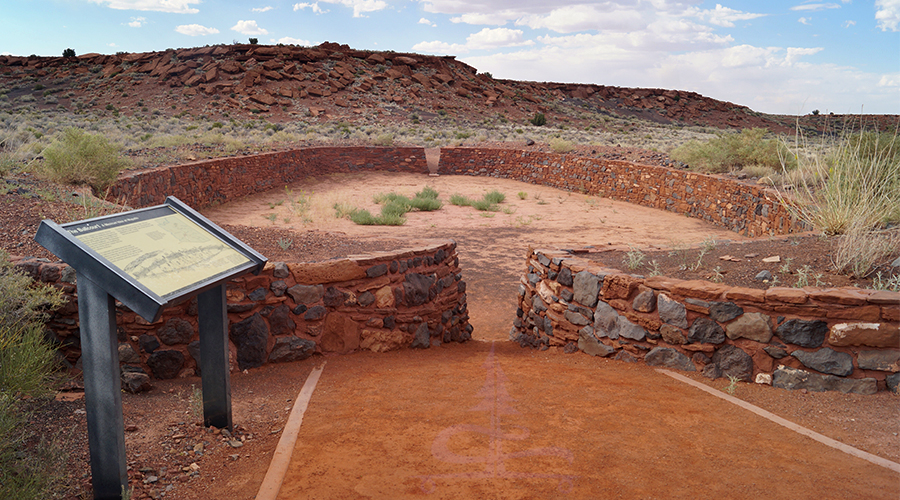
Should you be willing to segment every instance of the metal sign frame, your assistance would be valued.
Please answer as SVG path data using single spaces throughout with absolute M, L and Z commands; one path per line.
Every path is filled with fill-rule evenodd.
M 204 417 L 204 425 L 232 429 L 228 334 L 225 284 L 231 279 L 251 272 L 258 274 L 268 260 L 263 256 L 174 197 L 168 197 L 162 205 L 59 225 L 49 220 L 42 220 L 34 239 L 76 270 L 79 317 L 90 455 L 95 500 L 118 499 L 128 486 L 124 438 L 115 300 L 119 301 L 151 323 L 157 321 L 165 307 L 193 296 L 198 297 L 198 321 Z M 145 219 L 171 215 L 184 216 L 191 224 L 189 233 L 205 237 L 217 247 L 236 252 L 240 261 L 231 254 L 234 265 L 225 264 L 213 268 L 209 274 L 194 272 L 187 278 L 176 279 L 174 288 L 162 294 L 156 292 L 134 272 L 123 270 L 79 235 L 109 228 L 126 228 Z M 151 265 L 146 268 L 150 274 L 163 274 L 157 280 L 166 278 L 164 271 Z M 167 253 L 163 252 L 153 263 L 165 266 Z M 188 246 L 184 252 L 197 251 Z M 144 227 L 133 226 L 134 232 Z M 204 255 L 193 255 L 194 260 Z

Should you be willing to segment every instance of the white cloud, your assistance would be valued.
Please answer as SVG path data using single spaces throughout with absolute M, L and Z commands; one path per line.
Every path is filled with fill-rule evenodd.
M 717 3 L 714 9 L 702 10 L 694 8 L 688 9 L 686 13 L 704 20 L 714 25 L 724 27 L 734 27 L 734 21 L 745 21 L 767 16 L 767 14 L 748 13 L 725 7 Z
M 877 22 L 877 26 L 883 31 L 890 31 L 895 32 L 900 31 L 900 0 L 875 0 L 876 12 L 875 18 Z
M 415 44 L 412 48 L 413 51 L 424 53 L 446 55 L 454 55 L 468 52 L 468 48 L 462 44 L 451 44 L 439 41 L 432 41 L 430 42 L 422 42 Z
M 142 27 L 146 20 L 146 18 L 142 17 L 132 17 L 130 22 L 126 23 L 127 26 L 134 28 L 138 28 Z
M 309 46 L 313 46 L 314 44 L 307 40 L 290 37 L 283 37 L 278 39 L 272 39 L 271 41 L 277 44 L 277 43 L 289 45 Z
M 810 25 L 811 18 L 804 17 L 800 17 L 798 20 L 799 23 L 806 25 Z
M 881 76 L 878 83 L 878 87 L 900 87 L 900 72 L 895 74 L 886 74 Z
M 418 22 L 418 24 L 424 24 L 432 27 L 436 27 L 437 25 L 431 21 L 425 18 L 420 18 Z
M 220 33 L 218 29 L 206 27 L 198 24 L 189 24 L 187 25 L 180 25 L 175 28 L 175 31 L 181 34 L 191 36 L 202 36 Z
M 465 13 L 459 16 L 453 17 L 449 20 L 454 23 L 462 23 L 476 25 L 495 25 L 500 26 L 506 24 L 508 21 L 516 19 L 516 14 L 510 14 L 510 11 L 496 11 L 498 12 L 486 13 Z
M 534 41 L 523 39 L 523 31 L 507 28 L 484 29 L 468 36 L 465 44 L 452 44 L 439 41 L 421 42 L 413 46 L 414 51 L 442 54 L 454 54 L 467 53 L 474 50 L 487 50 L 505 47 L 513 47 L 534 45 Z
M 274 7 L 270 6 L 265 6 L 267 7 L 257 8 L 252 8 L 251 11 L 257 13 L 261 13 L 269 11 L 274 9 Z
M 341 5 L 353 9 L 353 18 L 365 17 L 363 13 L 379 11 L 387 8 L 388 4 L 382 0 L 319 0 L 326 3 Z
M 293 5 L 293 10 L 296 11 L 302 10 L 308 8 L 314 13 L 319 14 L 324 14 L 330 11 L 324 10 L 319 7 L 318 2 L 313 3 L 297 3 Z
M 809 3 L 805 4 L 796 6 L 790 8 L 790 10 L 795 11 L 819 11 L 829 9 L 833 9 L 840 8 L 840 5 L 833 3 Z
M 607 30 L 624 31 L 637 30 L 645 27 L 647 22 L 638 10 L 617 9 L 613 7 L 598 8 L 592 5 L 575 5 L 555 9 L 544 15 L 527 15 L 516 21 L 515 25 L 524 25 L 534 29 L 546 28 L 561 33 L 569 33 L 590 30 Z
M 199 12 L 199 10 L 189 5 L 201 3 L 201 0 L 88 0 L 94 3 L 101 4 L 113 9 L 122 10 L 157 11 L 161 12 L 194 14 Z
M 841 24 L 841 26 L 844 28 L 848 28 L 856 25 L 856 22 L 852 20 L 848 20 Z
M 239 20 L 235 26 L 231 27 L 231 30 L 238 32 L 245 35 L 263 35 L 268 34 L 268 31 L 258 26 L 255 20 Z

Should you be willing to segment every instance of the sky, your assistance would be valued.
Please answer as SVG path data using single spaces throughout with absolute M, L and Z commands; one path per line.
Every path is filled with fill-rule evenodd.
M 768 113 L 802 115 L 817 110 L 823 113 L 900 114 L 900 0 L 720 0 L 713 2 L 694 0 L 553 0 L 325 0 L 297 2 L 269 0 L 0 0 L 0 54 L 57 56 L 70 47 L 79 55 L 90 53 L 146 52 L 257 40 L 262 44 L 316 45 L 329 40 L 358 49 L 450 55 L 496 78 L 685 90 Z

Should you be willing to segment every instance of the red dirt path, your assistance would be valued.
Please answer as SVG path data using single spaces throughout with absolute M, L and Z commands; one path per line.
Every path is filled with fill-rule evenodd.
M 459 498 L 528 499 L 565 498 L 713 498 L 821 499 L 898 498 L 900 474 L 834 450 L 644 366 L 556 353 L 525 350 L 506 342 L 472 342 L 422 351 L 408 351 L 329 358 L 305 417 L 279 499 Z

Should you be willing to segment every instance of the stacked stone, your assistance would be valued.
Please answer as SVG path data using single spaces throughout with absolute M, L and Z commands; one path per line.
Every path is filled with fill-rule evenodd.
M 424 247 L 357 256 L 318 263 L 269 263 L 258 276 L 250 275 L 232 280 L 226 287 L 232 371 L 268 364 L 306 359 L 314 353 L 347 353 L 363 349 L 378 352 L 407 348 L 427 348 L 449 342 L 464 342 L 470 339 L 473 328 L 468 322 L 466 286 L 460 271 L 455 241 L 440 240 L 424 243 Z M 158 321 L 150 323 L 119 303 L 117 313 L 120 361 L 126 388 L 139 391 L 149 380 L 149 375 L 162 379 L 196 375 L 199 364 L 198 302 L 194 299 L 166 308 Z M 53 314 L 47 325 L 57 339 L 60 351 L 69 364 L 78 368 L 80 361 L 80 336 L 74 271 L 63 263 L 52 263 L 44 259 L 14 260 L 15 265 L 36 279 L 61 288 L 66 296 L 66 304 Z
M 744 184 L 725 177 L 706 175 L 661 166 L 643 165 L 622 161 L 580 157 L 572 155 L 502 149 L 458 148 L 442 148 L 439 173 L 497 177 L 600 196 L 691 216 L 748 236 L 792 233 L 809 229 L 800 221 L 794 219 L 779 201 L 777 194 L 757 186 Z
M 428 174 L 428 169 L 423 148 L 379 147 L 311 147 L 287 151 L 246 156 L 222 158 L 131 172 L 120 177 L 109 191 L 109 199 L 123 200 L 132 207 L 144 207 L 163 203 L 167 196 L 174 196 L 196 209 L 228 202 L 251 194 L 277 189 L 309 177 L 337 173 L 371 172 L 376 171 Z
M 521 279 L 517 316 L 509 337 L 521 345 L 545 349 L 555 345 L 573 353 L 577 350 L 596 356 L 610 356 L 627 361 L 643 360 L 646 364 L 700 372 L 711 379 L 725 376 L 790 389 L 826 390 L 870 394 L 887 387 L 895 391 L 900 380 L 900 293 L 857 289 L 777 288 L 761 290 L 733 287 L 697 280 L 687 281 L 661 277 L 645 278 L 602 267 L 564 252 L 533 250 L 527 258 L 527 274 Z

